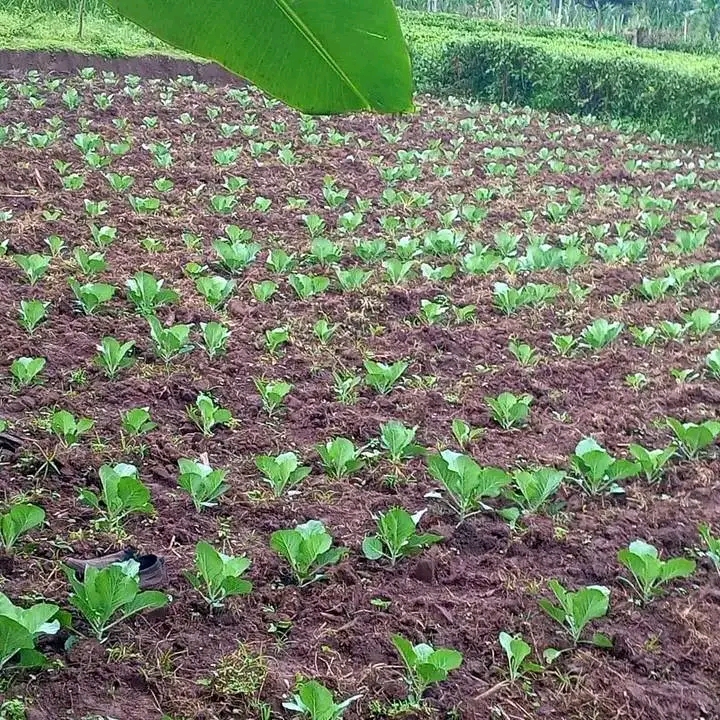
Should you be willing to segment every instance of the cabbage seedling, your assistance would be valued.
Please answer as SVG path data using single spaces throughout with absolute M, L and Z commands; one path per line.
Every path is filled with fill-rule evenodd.
M 77 419 L 69 412 L 65 410 L 60 410 L 53 413 L 51 417 L 50 424 L 51 430 L 65 447 L 69 447 L 78 443 L 81 436 L 88 432 L 94 425 L 94 421 L 88 418 L 81 418 Z
M 184 575 L 212 609 L 222 608 L 227 597 L 249 594 L 252 589 L 252 583 L 242 577 L 251 565 L 251 561 L 243 555 L 235 557 L 226 555 L 218 551 L 205 541 L 201 541 L 196 544 L 195 559 L 195 572 L 186 571 Z
M 440 453 L 428 456 L 428 467 L 431 475 L 440 483 L 447 494 L 447 498 L 436 492 L 429 493 L 425 496 L 443 498 L 450 508 L 459 515 L 459 523 L 476 513 L 492 509 L 482 501 L 487 498 L 497 497 L 510 481 L 510 475 L 501 469 L 490 467 L 481 467 L 469 456 L 449 450 L 445 450 Z
M 164 280 L 155 278 L 152 274 L 141 271 L 126 281 L 127 295 L 139 314 L 147 317 L 155 314 L 159 308 L 177 302 L 179 298 L 177 291 L 164 287 Z
M 98 472 L 101 486 L 101 491 L 99 495 L 94 491 L 86 488 L 80 490 L 79 496 L 80 500 L 91 506 L 102 515 L 103 521 L 113 528 L 119 527 L 126 516 L 133 513 L 142 513 L 149 514 L 154 512 L 149 489 L 139 480 L 137 468 L 132 464 L 119 463 L 114 466 L 106 465 L 101 466 Z
M 330 324 L 326 318 L 321 318 L 313 324 L 313 332 L 322 345 L 327 345 L 336 333 L 339 327 L 339 324 Z
M 207 437 L 211 436 L 215 427 L 219 425 L 228 425 L 232 420 L 232 414 L 227 410 L 217 405 L 215 401 L 211 396 L 204 393 L 200 393 L 197 398 L 194 405 L 187 406 L 186 411 L 189 417 L 202 432 Z
M 201 334 L 204 347 L 210 359 L 214 359 L 226 353 L 227 345 L 231 332 L 229 328 L 215 321 L 207 323 L 200 323 Z
M 145 434 L 156 428 L 157 424 L 151 420 L 150 412 L 148 407 L 138 407 L 126 411 L 121 417 L 122 430 L 129 435 L 135 437 Z
M 330 282 L 329 278 L 322 276 L 310 276 L 299 273 L 293 273 L 288 276 L 288 282 L 300 299 L 305 300 L 312 296 L 325 292 L 329 286 Z
M 26 609 L 14 605 L 5 594 L 0 593 L 0 650 L 0 672 L 14 660 L 16 665 L 21 668 L 41 667 L 47 664 L 46 658 L 36 649 L 36 642 L 41 635 L 55 635 L 61 627 L 62 613 L 57 605 L 46 603 L 38 603 Z
M 269 352 L 273 357 L 277 357 L 279 348 L 290 341 L 290 337 L 289 328 L 285 327 L 278 327 L 276 328 L 265 330 L 265 345 Z
M 629 444 L 628 451 L 639 467 L 641 472 L 649 483 L 655 483 L 662 479 L 667 464 L 675 455 L 677 451 L 676 445 L 671 445 L 665 448 L 651 449 L 647 449 L 638 444 Z
M 451 428 L 453 436 L 461 449 L 466 450 L 472 442 L 481 437 L 484 432 L 484 428 L 474 428 L 468 423 L 461 419 L 456 418 L 452 420 Z
M 391 421 L 382 425 L 380 429 L 380 443 L 383 449 L 388 453 L 390 461 L 397 466 L 404 460 L 423 455 L 425 454 L 425 449 L 421 446 L 415 443 L 415 439 L 417 426 L 410 428 L 397 421 Z
M 189 493 L 196 510 L 200 512 L 205 508 L 217 506 L 219 499 L 230 487 L 226 480 L 226 471 L 219 469 L 214 469 L 205 462 L 198 462 L 185 458 L 180 458 L 178 462 L 179 472 L 178 485 Z
M 45 274 L 49 267 L 52 257 L 38 254 L 22 255 L 18 254 L 13 256 L 13 259 L 23 272 L 31 285 L 35 285 Z
M 50 305 L 50 302 L 33 299 L 34 300 L 21 300 L 19 313 L 21 326 L 27 331 L 29 335 L 33 335 L 39 324 L 45 320 L 47 316 L 47 309 Z
M 680 451 L 689 459 L 697 458 L 701 451 L 713 444 L 720 436 L 720 422 L 712 420 L 708 420 L 701 423 L 683 423 L 674 418 L 667 418 L 666 422 L 675 435 Z
M 45 358 L 37 357 L 20 357 L 13 361 L 10 367 L 10 372 L 14 380 L 13 385 L 18 388 L 26 387 L 39 381 L 39 376 L 46 364 Z
M 9 552 L 21 536 L 30 530 L 41 525 L 44 521 L 46 515 L 44 510 L 37 506 L 30 504 L 18 503 L 11 506 L 6 513 L 0 513 L 0 539 L 5 550 Z
M 512 471 L 512 484 L 507 486 L 504 493 L 506 497 L 520 507 L 524 514 L 533 514 L 539 512 L 542 508 L 559 489 L 565 476 L 565 472 L 553 468 L 546 467 L 533 469 Z
M 486 403 L 490 409 L 493 419 L 502 427 L 507 430 L 520 427 L 526 424 L 530 413 L 530 405 L 533 400 L 532 396 L 527 394 L 520 396 L 516 396 L 509 392 L 504 392 L 495 398 L 491 397 L 485 397 Z
M 425 692 L 430 685 L 445 680 L 450 672 L 460 667 L 464 658 L 459 651 L 448 648 L 434 648 L 430 645 L 425 643 L 414 645 L 401 635 L 396 634 L 391 638 L 406 668 L 406 682 L 409 688 L 409 698 L 412 703 L 419 705 Z
M 230 241 L 223 239 L 217 239 L 213 244 L 214 249 L 218 255 L 221 263 L 230 273 L 237 274 L 241 273 L 251 264 L 256 260 L 257 256 L 262 247 L 257 243 L 253 242 L 246 243 L 239 239 Z M 251 234 L 246 237 L 251 238 Z
M 510 635 L 506 632 L 500 632 L 499 637 L 499 642 L 507 657 L 510 682 L 513 683 L 529 672 L 542 672 L 544 667 L 527 659 L 532 653 L 530 645 L 523 639 L 522 634 Z
M 620 550 L 617 555 L 619 562 L 632 574 L 632 581 L 621 578 L 637 592 L 643 605 L 648 603 L 661 592 L 661 587 L 672 580 L 678 578 L 688 578 L 695 570 L 696 564 L 693 560 L 679 557 L 661 561 L 657 548 L 641 540 L 635 540 L 625 549 Z
M 260 378 L 255 378 L 253 381 L 260 395 L 264 409 L 270 417 L 274 417 L 277 413 L 287 395 L 292 391 L 293 385 L 284 381 L 278 380 L 267 380 Z
M 220 309 L 230 298 L 235 289 L 236 285 L 235 280 L 225 278 L 221 276 L 199 276 L 195 282 L 196 288 L 199 293 L 214 310 Z
M 323 569 L 331 565 L 337 564 L 345 555 L 347 551 L 344 547 L 332 547 L 333 539 L 321 521 L 311 520 L 303 524 L 297 525 L 295 529 L 284 529 L 276 531 L 270 537 L 270 547 L 288 562 L 299 586 L 305 586 L 325 577 Z
M 699 524 L 698 530 L 705 547 L 702 554 L 712 562 L 720 575 L 720 537 L 713 535 L 710 525 L 706 524 Z
M 604 318 L 598 318 L 582 330 L 580 337 L 581 344 L 586 347 L 596 351 L 606 347 L 618 337 L 624 328 L 623 322 L 611 322 Z
M 339 703 L 336 703 L 331 692 L 326 687 L 314 680 L 299 683 L 291 701 L 283 702 L 283 708 L 298 713 L 313 720 L 339 720 L 343 717 L 345 710 L 363 695 L 356 695 L 346 699 Z
M 253 296 L 259 303 L 266 303 L 274 296 L 278 289 L 278 284 L 271 280 L 265 280 L 258 283 L 253 283 L 251 287 Z
M 425 511 L 421 511 L 412 515 L 401 507 L 394 507 L 376 517 L 377 531 L 375 535 L 366 536 L 362 544 L 363 554 L 370 560 L 388 559 L 393 567 L 399 559 L 415 555 L 425 548 L 442 540 L 443 536 L 426 533 L 420 535 L 417 531 L 417 526 Z
M 117 563 L 101 569 L 91 566 L 86 568 L 82 581 L 77 578 L 74 570 L 66 567 L 65 572 L 73 590 L 69 598 L 70 603 L 80 611 L 94 633 L 98 641 L 104 642 L 110 629 L 121 622 L 142 611 L 158 609 L 168 604 L 170 598 L 162 592 L 152 590 L 140 591 L 138 574 L 139 565 L 134 559 L 121 563 Z
M 578 443 L 570 460 L 574 474 L 575 481 L 589 494 L 596 495 L 608 491 L 612 493 L 620 493 L 625 492 L 618 483 L 624 479 L 636 476 L 640 470 L 640 465 L 625 459 L 616 459 L 610 454 L 592 438 L 585 438 Z
M 98 353 L 95 357 L 96 364 L 101 367 L 107 377 L 113 379 L 119 374 L 120 370 L 129 368 L 134 363 L 134 359 L 131 354 L 135 344 L 133 341 L 127 341 L 122 343 L 115 338 L 109 336 L 103 338 L 100 343 L 96 347 Z
M 555 579 L 548 581 L 548 585 L 557 600 L 557 604 L 544 598 L 538 601 L 540 607 L 563 627 L 570 636 L 574 645 L 578 644 L 585 628 L 591 621 L 605 616 L 609 609 L 610 590 L 603 586 L 588 586 L 574 592 L 567 590 Z M 608 637 L 600 633 L 595 633 L 588 643 L 601 647 L 611 647 L 612 643 Z
M 76 298 L 77 302 L 84 314 L 89 315 L 93 315 L 99 308 L 107 303 L 114 297 L 115 291 L 115 287 L 105 283 L 93 283 L 79 284 L 73 277 L 67 281 Z
M 285 452 L 274 457 L 262 455 L 255 458 L 255 464 L 263 475 L 263 479 L 272 489 L 277 498 L 287 490 L 297 485 L 309 475 L 311 471 L 310 467 L 300 465 L 300 461 L 294 452 Z
M 409 363 L 405 361 L 397 361 L 391 364 L 388 364 L 371 360 L 365 360 L 363 364 L 366 372 L 365 381 L 371 388 L 382 394 L 388 394 L 396 385 L 409 366 Z
M 705 366 L 709 375 L 713 378 L 720 380 L 720 348 L 716 348 L 707 355 L 705 359 Z
M 360 456 L 361 452 L 349 439 L 342 437 L 338 437 L 328 441 L 324 445 L 320 444 L 316 445 L 316 449 L 320 456 L 324 467 L 326 471 L 332 478 L 339 479 L 348 476 L 363 467 L 364 462 Z
M 157 355 L 167 364 L 184 353 L 190 352 L 193 348 L 192 344 L 189 340 L 189 335 L 192 328 L 191 324 L 178 324 L 165 328 L 156 317 L 151 316 L 147 318 L 150 328 L 150 334 L 154 344 Z

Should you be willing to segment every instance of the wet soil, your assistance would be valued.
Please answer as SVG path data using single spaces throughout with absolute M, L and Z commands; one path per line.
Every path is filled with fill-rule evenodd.
M 695 553 L 698 522 L 718 523 L 720 462 L 715 451 L 693 461 L 677 461 L 657 486 L 630 479 L 623 500 L 589 496 L 567 481 L 554 513 L 527 517 L 515 531 L 493 513 L 478 514 L 460 525 L 446 507 L 424 497 L 436 487 L 421 458 L 406 462 L 399 483 L 386 482 L 395 469 L 379 454 L 349 478 L 335 481 L 324 473 L 314 445 L 340 435 L 376 450 L 379 426 L 393 418 L 418 427 L 418 442 L 429 448 L 456 447 L 450 424 L 457 417 L 485 430 L 468 450 L 481 464 L 502 467 L 549 465 L 565 468 L 577 441 L 589 435 L 620 456 L 631 442 L 662 448 L 671 441 L 664 417 L 696 421 L 718 415 L 720 384 L 703 373 L 704 357 L 718 344 L 717 333 L 641 348 L 626 330 L 609 348 L 563 358 L 553 349 L 552 334 L 576 334 L 598 316 L 638 326 L 672 320 L 697 307 L 718 309 L 718 285 L 696 284 L 692 292 L 648 304 L 632 291 L 642 277 L 719 257 L 718 229 L 693 255 L 673 256 L 667 249 L 687 214 L 714 210 L 718 190 L 674 186 L 675 174 L 695 172 L 705 184 L 720 181 L 716 158 L 704 150 L 665 145 L 565 119 L 521 112 L 445 106 L 426 98 L 416 117 L 319 119 L 316 128 L 250 90 L 245 108 L 227 86 L 144 80 L 134 100 L 122 79 L 104 72 L 93 79 L 74 78 L 55 87 L 8 84 L 11 101 L 0 116 L 9 133 L 0 162 L 0 210 L 13 212 L 0 227 L 9 249 L 0 262 L 0 414 L 24 444 L 0 450 L 0 490 L 8 499 L 21 494 L 46 508 L 49 521 L 0 564 L 2 591 L 19 603 L 43 597 L 67 607 L 68 586 L 59 566 L 68 554 L 91 557 L 129 544 L 167 557 L 172 601 L 166 609 L 120 624 L 104 646 L 83 637 L 67 651 L 60 640 L 44 648 L 56 668 L 5 682 L 5 694 L 26 697 L 30 720 L 99 716 L 129 719 L 258 717 L 258 697 L 277 713 L 298 676 L 318 678 L 341 696 L 363 693 L 345 718 L 389 718 L 406 693 L 391 634 L 461 650 L 464 666 L 428 692 L 427 715 L 410 709 L 403 717 L 677 720 L 720 719 L 720 576 L 707 562 L 647 607 L 639 607 L 621 575 L 616 552 L 638 537 L 654 544 L 667 556 Z M 624 209 L 616 197 L 603 200 L 604 189 L 631 187 L 675 203 L 643 264 L 606 265 L 591 251 L 591 262 L 572 271 L 540 271 L 518 278 L 500 270 L 478 277 L 459 271 L 450 281 L 425 280 L 419 273 L 397 288 L 384 281 L 380 262 L 364 263 L 352 254 L 353 240 L 380 237 L 380 216 L 424 217 L 424 229 L 438 227 L 437 210 L 448 211 L 451 194 L 510 187 L 487 204 L 488 216 L 477 228 L 460 222 L 469 243 L 489 243 L 502 227 L 528 237 L 520 212 L 534 209 L 533 230 L 552 241 L 595 224 L 629 221 L 642 237 L 637 202 Z M 580 646 L 525 683 L 508 684 L 499 632 L 522 633 L 539 657 L 546 647 L 568 648 L 568 640 L 537 605 L 552 577 L 573 589 L 597 583 L 611 587 L 611 611 L 593 626 L 614 639 L 612 650 Z M 232 331 L 227 354 L 211 361 L 199 346 L 166 367 L 154 354 L 147 326 L 126 298 L 124 283 L 138 270 L 149 271 L 179 292 L 182 301 L 157 313 L 165 323 L 224 322 Z M 128 518 L 123 539 L 96 529 L 96 513 L 77 500 L 80 487 L 97 487 L 100 464 L 133 461 L 151 492 L 156 514 Z M 350 553 L 323 581 L 298 589 L 267 542 L 271 532 L 319 518 Z M 183 576 L 201 539 L 252 559 L 253 592 L 211 616 Z M 183 267 L 192 261 L 224 276 L 211 245 L 229 222 L 251 230 L 262 249 L 224 310 L 214 311 L 199 296 Z M 421 528 L 444 536 L 443 543 L 392 568 L 363 559 L 359 545 L 374 526 L 372 514 L 398 504 L 426 512 Z M 105 250 L 108 269 L 98 278 L 119 288 L 113 301 L 95 316 L 79 313 L 66 280 L 78 272 L 71 249 L 93 250 L 89 223 L 116 227 L 118 239 Z M 461 133 L 466 137 L 455 158 L 420 163 L 421 177 L 393 187 L 432 195 L 430 207 L 385 206 L 379 168 L 395 165 L 399 151 L 437 148 L 449 154 Z M 177 459 L 203 454 L 228 473 L 231 488 L 218 507 L 197 514 L 177 483 Z M 361 291 L 341 292 L 332 269 L 308 263 L 310 241 L 301 214 L 315 212 L 326 220 L 329 235 L 346 249 L 340 266 L 372 269 L 373 277 Z M 547 308 L 501 315 L 491 301 L 495 281 L 567 284 L 570 279 L 592 289 L 581 303 L 564 290 Z M 355 404 L 342 404 L 333 392 L 333 372 L 361 370 L 365 357 L 411 363 L 402 384 L 385 397 L 361 385 Z M 255 455 L 295 450 L 313 469 L 297 494 L 273 499 L 257 475 Z M 267 675 L 253 698 L 217 682 L 218 670 L 239 645 L 266 658 Z M 96 421 L 78 446 L 57 451 L 57 472 L 37 473 L 43 455 L 56 447 L 45 419 L 57 407 Z M 297 253 L 302 272 L 333 277 L 330 291 L 304 301 L 265 262 L 270 247 Z M 507 391 L 534 396 L 528 427 L 505 431 L 493 422 L 484 398 Z M 136 342 L 136 364 L 110 381 L 93 362 L 97 343 L 106 335 Z M 203 390 L 233 414 L 234 423 L 206 439 L 189 421 L 185 410 Z M 10 256 L 45 251 L 49 235 L 61 235 L 67 248 L 34 287 L 24 280 Z M 129 153 L 114 157 L 103 171 L 89 168 L 73 139 L 80 132 L 98 133 L 106 143 L 131 142 Z M 455 305 L 476 304 L 475 322 L 420 322 L 421 302 L 442 295 Z M 585 205 L 565 222 L 553 225 L 543 214 L 549 187 L 585 193 Z M 252 379 L 265 376 L 294 384 L 283 412 L 271 420 L 264 411 Z M 158 427 L 129 450 L 120 435 L 121 412 L 147 406 Z M 22 355 L 48 358 L 41 384 L 19 391 L 11 388 L 8 365 Z M 103 172 L 133 176 L 132 195 L 161 198 L 157 213 L 137 214 L 126 193 L 112 191 Z M 32 297 L 51 302 L 47 319 L 31 337 L 18 324 L 18 302 Z M 248 178 L 234 211 L 223 216 L 210 205 L 228 175 Z M 347 236 L 335 231 L 339 215 L 352 209 L 356 198 L 373 200 L 361 227 Z M 254 158 L 243 132 L 222 139 L 219 125 L 256 125 L 252 141 L 275 141 L 272 151 Z M 264 331 L 287 324 L 292 342 L 275 358 L 264 349 Z M 538 365 L 522 367 L 507 348 L 514 337 L 539 349 Z M 321 191 L 327 174 L 348 191 L 349 204 L 330 208 Z M 250 287 L 265 278 L 278 282 L 279 290 L 268 304 L 255 301 Z M 312 325 L 323 316 L 340 327 L 326 347 L 314 338 Z M 59 139 L 45 149 L 31 147 L 30 135 L 45 132 L 58 117 Z M 79 190 L 64 189 L 56 159 L 86 179 Z M 212 153 L 228 146 L 242 149 L 234 166 L 220 167 Z M 149 147 L 166 142 L 173 163 L 159 168 Z M 521 158 L 493 161 L 489 156 L 500 147 L 522 148 Z M 547 151 L 564 156 L 565 172 L 553 172 L 542 159 Z M 665 168 L 627 170 L 630 159 L 667 162 Z M 73 111 L 61 99 L 68 86 L 78 89 L 82 103 Z M 105 215 L 89 218 L 85 201 L 108 201 Z M 294 150 L 298 164 L 284 164 L 276 154 L 283 143 Z M 492 175 L 492 161 L 516 165 L 513 176 Z M 697 378 L 678 384 L 671 369 L 695 369 Z M 641 371 L 649 383 L 633 391 L 624 378 Z M 423 255 L 418 260 L 438 266 L 454 260 Z M 440 179 L 432 166 L 451 165 L 453 175 Z M 254 206 L 256 196 L 273 200 L 267 213 Z M 174 182 L 162 193 L 152 183 L 162 176 Z M 308 200 L 301 210 L 287 206 L 290 196 Z M 100 94 L 113 95 L 110 108 L 97 108 Z M 201 238 L 196 248 L 183 242 L 184 232 Z M 149 237 L 160 242 L 151 253 L 140 242 Z M 389 129 L 403 136 L 395 144 L 382 136 Z M 462 129 L 472 116 L 478 132 Z M 27 95 L 45 100 L 34 108 Z

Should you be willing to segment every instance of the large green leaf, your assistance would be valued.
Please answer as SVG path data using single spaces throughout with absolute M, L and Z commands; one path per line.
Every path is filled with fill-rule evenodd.
M 105 0 L 113 9 L 168 43 L 196 55 L 217 61 L 292 106 L 309 113 L 333 113 L 366 110 L 397 112 L 412 110 L 412 80 L 409 56 L 392 0 L 306 0 L 302 3 L 284 0 Z

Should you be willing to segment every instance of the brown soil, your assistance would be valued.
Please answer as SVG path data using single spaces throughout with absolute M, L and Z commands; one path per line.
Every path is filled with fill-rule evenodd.
M 106 645 L 82 638 L 66 653 L 60 641 L 46 647 L 58 669 L 14 678 L 5 694 L 26 697 L 31 720 L 101 716 L 127 719 L 256 717 L 247 699 L 207 685 L 218 663 L 242 643 L 265 656 L 269 671 L 260 695 L 281 716 L 281 703 L 298 676 L 315 677 L 342 695 L 364 693 L 347 718 L 390 717 L 387 703 L 404 698 L 403 676 L 389 637 L 394 633 L 462 651 L 464 666 L 428 692 L 429 713 L 439 718 L 720 719 L 719 578 L 706 562 L 650 605 L 640 609 L 622 581 L 615 553 L 639 536 L 671 556 L 690 553 L 698 546 L 697 523 L 718 521 L 720 464 L 717 457 L 674 463 L 664 484 L 629 481 L 625 501 L 588 497 L 568 483 L 557 515 L 530 517 L 518 533 L 491 513 L 478 515 L 459 526 L 444 506 L 431 504 L 421 526 L 446 538 L 441 545 L 392 569 L 362 559 L 359 547 L 375 512 L 399 503 L 413 511 L 427 506 L 433 483 L 421 459 L 406 464 L 406 482 L 391 490 L 382 480 L 392 469 L 380 458 L 344 482 L 325 477 L 313 445 L 340 434 L 364 445 L 392 418 L 418 427 L 418 440 L 428 448 L 455 446 L 449 426 L 456 417 L 486 429 L 471 451 L 485 465 L 553 464 L 563 468 L 580 437 L 591 435 L 620 455 L 631 441 L 658 448 L 671 440 L 661 421 L 666 415 L 697 421 L 718 413 L 720 385 L 704 376 L 679 385 L 669 370 L 700 367 L 718 336 L 639 349 L 628 334 L 601 352 L 563 359 L 551 347 L 551 333 L 577 333 L 596 316 L 644 326 L 697 307 L 718 308 L 718 287 L 699 286 L 695 294 L 649 304 L 632 295 L 617 309 L 608 300 L 668 265 L 715 259 L 720 245 L 716 226 L 704 249 L 676 260 L 662 250 L 686 215 L 717 202 L 717 190 L 677 190 L 668 184 L 692 165 L 703 181 L 720 180 L 717 169 L 700 169 L 707 154 L 577 125 L 575 121 L 531 115 L 531 124 L 503 127 L 502 119 L 528 116 L 484 109 L 476 118 L 488 136 L 467 134 L 450 178 L 438 180 L 426 162 L 421 180 L 397 187 L 431 193 L 435 204 L 423 211 L 383 208 L 376 156 L 388 167 L 399 149 L 426 150 L 435 138 L 448 151 L 466 112 L 426 100 L 416 117 L 320 119 L 317 130 L 351 132 L 348 145 L 302 143 L 297 115 L 278 107 L 267 109 L 257 94 L 248 112 L 225 95 L 227 87 L 175 87 L 172 104 L 162 105 L 165 82 L 145 82 L 138 103 L 101 78 L 71 81 L 85 98 L 78 111 L 69 111 L 55 89 L 38 110 L 16 95 L 0 119 L 41 133 L 53 115 L 62 119 L 61 138 L 47 150 L 34 150 L 24 138 L 2 147 L 0 208 L 14 213 L 0 228 L 9 253 L 43 252 L 47 235 L 60 234 L 68 247 L 92 247 L 83 200 L 108 200 L 109 211 L 95 222 L 118 227 L 118 240 L 107 249 L 108 270 L 100 279 L 120 288 L 109 309 L 89 318 L 76 312 L 66 280 L 75 270 L 68 250 L 34 288 L 24 282 L 10 258 L 0 259 L 0 355 L 4 372 L 15 357 L 40 354 L 48 359 L 43 385 L 14 393 L 7 378 L 0 387 L 0 414 L 26 442 L 17 453 L 0 450 L 0 490 L 9 497 L 25 491 L 48 511 L 48 524 L 1 566 L 4 593 L 19 602 L 43 596 L 67 607 L 68 586 L 59 568 L 67 554 L 92 556 L 119 547 L 120 540 L 93 529 L 94 512 L 77 501 L 78 488 L 97 485 L 96 469 L 104 462 L 136 462 L 158 512 L 150 519 L 130 517 L 125 528 L 134 546 L 166 555 L 171 579 L 171 606 L 116 627 Z M 669 226 L 652 239 L 650 258 L 642 266 L 605 266 L 597 258 L 571 276 L 593 290 L 579 306 L 564 292 L 550 308 L 503 316 L 492 307 L 492 283 L 508 279 L 500 271 L 483 278 L 458 273 L 451 282 L 413 280 L 398 289 L 380 281 L 380 268 L 363 292 L 325 294 L 303 302 L 264 263 L 268 247 L 306 253 L 310 242 L 299 215 L 317 211 L 333 229 L 339 214 L 323 202 L 322 178 L 329 174 L 354 197 L 374 199 L 357 237 L 375 237 L 381 214 L 423 215 L 431 227 L 452 193 L 511 184 L 511 197 L 490 201 L 488 217 L 468 240 L 488 243 L 505 222 L 521 233 L 520 210 L 535 209 L 534 231 L 556 236 L 603 222 L 636 221 L 639 209 L 594 202 L 599 186 L 649 188 L 652 196 L 676 199 Z M 528 685 L 496 686 L 507 676 L 498 632 L 521 632 L 537 652 L 568 643 L 537 603 L 551 577 L 572 588 L 603 583 L 612 589 L 611 614 L 593 625 L 615 639 L 612 651 L 584 648 L 570 652 Z M 166 369 L 154 356 L 146 323 L 124 298 L 124 282 L 139 269 L 151 272 L 181 293 L 182 303 L 159 313 L 165 321 L 199 323 L 219 318 L 233 329 L 227 355 L 212 362 L 197 348 Z M 264 251 L 243 276 L 225 314 L 210 311 L 182 269 L 190 260 L 216 268 L 211 243 L 229 222 L 253 230 Z M 271 531 L 315 517 L 352 553 L 322 581 L 302 590 L 288 582 L 286 567 L 267 546 Z M 252 558 L 253 592 L 212 617 L 183 577 L 200 538 Z M 156 215 L 138 216 L 97 170 L 88 170 L 73 140 L 81 117 L 109 143 L 132 138 L 132 151 L 112 161 L 111 171 L 135 176 L 134 195 L 163 198 Z M 409 381 L 385 397 L 363 387 L 355 405 L 343 405 L 332 395 L 333 370 L 360 369 L 367 354 L 382 360 L 410 359 Z M 198 514 L 176 484 L 177 459 L 205 452 L 214 466 L 228 469 L 232 487 L 218 508 Z M 59 474 L 36 475 L 40 450 L 54 447 L 40 420 L 56 406 L 95 420 L 94 437 L 58 455 Z M 298 495 L 274 499 L 263 493 L 253 457 L 295 449 L 314 469 Z M 529 427 L 507 432 L 493 423 L 483 398 L 507 390 L 534 396 Z M 137 342 L 138 363 L 109 382 L 92 362 L 96 344 L 106 334 Z M 254 161 L 242 134 L 220 140 L 218 122 L 258 124 L 258 138 L 291 143 L 302 163 L 285 167 L 273 151 Z M 237 421 L 206 440 L 188 421 L 184 408 L 208 389 Z M 457 305 L 477 304 L 477 323 L 427 326 L 416 321 L 421 301 L 443 294 Z M 146 456 L 123 452 L 119 436 L 119 413 L 147 405 L 158 428 L 148 436 Z M 581 189 L 587 197 L 583 210 L 557 227 L 542 216 L 546 186 Z M 264 375 L 294 383 L 284 414 L 268 421 L 251 379 Z M 208 204 L 228 174 L 250 179 L 235 213 L 222 217 Z M 513 179 L 489 176 L 485 151 L 502 145 L 525 148 Z M 31 338 L 17 324 L 18 302 L 33 297 L 52 301 L 48 319 Z M 564 148 L 576 172 L 527 174 L 540 148 Z M 293 341 L 277 360 L 263 350 L 264 330 L 288 323 Z M 522 368 L 507 350 L 513 336 L 538 348 L 543 357 L 536 367 Z M 65 190 L 51 162 L 62 158 L 87 177 L 82 190 Z M 678 160 L 678 168 L 629 173 L 624 165 L 629 158 Z M 313 338 L 312 324 L 323 315 L 342 328 L 326 349 Z M 281 289 L 267 305 L 252 300 L 250 284 L 273 276 Z M 144 143 L 171 142 L 173 166 L 156 169 Z M 237 165 L 227 169 L 212 162 L 214 149 L 243 146 Z M 387 144 L 377 128 L 408 124 L 400 144 Z M 623 381 L 632 372 L 646 373 L 650 385 L 636 393 Z M 567 284 L 566 273 L 534 272 L 531 281 Z M 115 96 L 110 110 L 92 108 L 93 95 L 104 92 Z M 184 230 L 203 236 L 201 250 L 188 249 L 181 240 Z M 147 236 L 162 240 L 164 251 L 149 254 L 138 243 Z M 151 184 L 158 177 L 171 178 L 175 188 L 162 195 Z M 250 207 L 256 195 L 274 200 L 267 214 Z M 309 199 L 303 211 L 285 207 L 290 195 Z M 286 619 L 293 624 L 283 639 L 268 630 Z M 344 266 L 358 263 L 349 241 L 345 243 Z M 42 211 L 61 208 L 62 218 L 48 222 Z M 175 122 L 183 111 L 194 116 L 192 127 Z M 269 123 L 283 120 L 288 131 L 280 137 Z M 218 121 L 206 117 L 210 105 L 223 108 Z M 379 597 L 390 602 L 385 611 L 370 602 Z M 158 117 L 156 129 L 143 125 L 146 116 Z M 112 122 L 127 117 L 127 132 Z

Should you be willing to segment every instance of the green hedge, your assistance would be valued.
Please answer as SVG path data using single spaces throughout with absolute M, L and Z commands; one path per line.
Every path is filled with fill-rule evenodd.
M 466 95 L 493 102 L 505 101 L 551 111 L 627 120 L 649 130 L 657 130 L 676 139 L 720 146 L 720 58 L 636 48 L 609 37 L 594 37 L 588 33 L 539 28 L 528 30 L 450 16 L 403 12 L 403 26 L 412 54 L 418 91 L 439 94 Z

